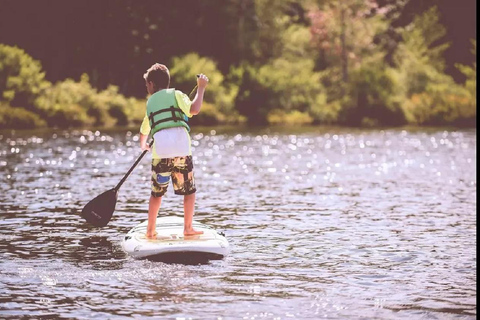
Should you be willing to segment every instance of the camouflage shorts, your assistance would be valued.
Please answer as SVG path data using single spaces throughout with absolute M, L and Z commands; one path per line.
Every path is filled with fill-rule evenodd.
M 195 183 L 193 173 L 193 165 L 192 156 L 170 158 L 156 159 L 152 159 L 152 187 L 151 194 L 155 197 L 162 197 L 166 192 L 171 178 L 174 189 L 174 193 L 178 195 L 187 195 L 195 193 L 196 191 Z

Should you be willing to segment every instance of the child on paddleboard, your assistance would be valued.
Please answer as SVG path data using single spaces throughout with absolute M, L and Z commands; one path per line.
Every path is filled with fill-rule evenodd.
M 201 234 L 204 232 L 193 229 L 192 224 L 194 212 L 196 187 L 193 172 L 193 165 L 189 132 L 188 118 L 199 113 L 202 105 L 205 89 L 209 80 L 204 74 L 197 75 L 197 92 L 195 98 L 191 102 L 188 96 L 178 90 L 170 89 L 170 76 L 168 68 L 164 65 L 156 63 L 150 67 L 144 75 L 147 92 L 151 95 L 147 101 L 146 114 L 140 129 L 140 145 L 142 150 L 150 150 L 147 141 L 149 134 L 153 137 L 154 143 L 152 150 L 152 180 L 151 194 L 149 203 L 148 222 L 146 238 L 157 238 L 155 229 L 157 216 L 162 202 L 162 197 L 166 192 L 171 179 L 175 194 L 184 196 L 184 235 L 188 236 Z

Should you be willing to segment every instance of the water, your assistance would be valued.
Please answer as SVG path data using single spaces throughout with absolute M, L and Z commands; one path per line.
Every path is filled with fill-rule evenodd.
M 113 219 L 106 228 L 91 228 L 77 215 L 89 200 L 116 185 L 140 153 L 136 131 L 68 131 L 0 132 L 0 319 L 13 319 L 356 319 L 476 319 L 476 130 L 422 129 L 361 130 L 333 128 L 278 129 L 200 128 L 192 132 L 197 188 L 196 219 L 225 232 L 232 250 L 226 259 L 201 265 L 168 264 L 128 258 L 119 246 L 123 234 L 147 217 L 150 157 L 145 158 L 122 187 Z M 171 186 L 164 200 L 160 215 L 182 215 L 182 198 L 174 195 Z

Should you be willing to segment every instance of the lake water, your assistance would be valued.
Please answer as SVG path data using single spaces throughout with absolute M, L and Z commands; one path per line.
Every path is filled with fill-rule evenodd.
M 0 132 L 0 319 L 354 319 L 476 319 L 476 130 L 432 129 L 408 129 L 364 130 L 343 128 L 263 129 L 217 128 L 198 128 L 191 132 L 197 189 L 196 220 L 225 232 L 232 251 L 226 259 L 199 265 L 168 264 L 130 258 L 121 249 L 121 238 L 128 230 L 147 218 L 149 191 L 150 157 L 145 157 L 120 190 L 115 214 L 108 227 L 90 228 L 78 215 L 85 204 L 99 194 L 115 186 L 140 153 L 136 130 Z M 182 215 L 182 197 L 175 196 L 170 185 L 159 216 Z

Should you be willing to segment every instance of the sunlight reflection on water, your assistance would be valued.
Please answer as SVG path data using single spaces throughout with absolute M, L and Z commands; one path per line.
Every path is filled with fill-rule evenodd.
M 226 232 L 232 248 L 231 255 L 224 260 L 198 266 L 175 265 L 133 260 L 125 255 L 120 246 L 121 236 L 147 217 L 150 161 L 146 156 L 121 189 L 114 217 L 108 226 L 102 229 L 90 228 L 76 215 L 87 201 L 117 184 L 139 154 L 138 137 L 133 131 L 9 132 L 0 134 L 0 209 L 1 285 L 0 315 L 4 318 L 34 317 L 101 318 L 186 318 L 347 319 L 476 318 L 476 131 L 433 130 L 362 130 L 341 128 L 263 129 L 215 128 L 192 131 L 192 140 L 197 188 L 196 219 Z M 182 201 L 168 190 L 160 215 L 182 215 Z

